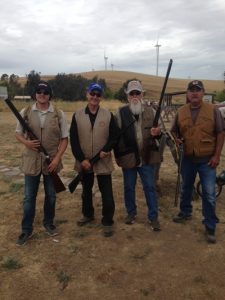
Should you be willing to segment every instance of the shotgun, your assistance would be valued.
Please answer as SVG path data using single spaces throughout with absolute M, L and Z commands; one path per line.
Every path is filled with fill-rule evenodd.
M 178 168 L 177 178 L 176 187 L 175 198 L 174 203 L 174 207 L 177 207 L 178 201 L 178 199 L 181 193 L 181 187 L 182 183 L 181 176 L 181 171 L 183 156 L 184 148 L 184 144 L 182 143 L 178 145 L 178 151 L 179 155 Z
M 39 140 L 25 121 L 9 98 L 8 98 L 4 100 L 8 106 L 20 123 L 23 128 L 24 131 L 28 133 L 27 134 L 31 140 Z M 66 190 L 66 189 L 63 183 L 57 173 L 58 172 L 53 171 L 48 173 L 51 176 L 56 193 L 58 193 Z M 46 150 L 43 146 L 41 143 L 38 149 L 39 153 L 43 153 L 45 157 L 45 160 L 48 165 L 51 163 L 50 157 Z
M 160 98 L 156 112 L 153 122 L 153 126 L 151 127 L 157 127 L 158 125 L 159 120 L 161 111 L 161 107 L 162 105 L 165 92 L 167 84 L 167 83 L 171 69 L 173 61 L 174 60 L 170 59 L 168 66 L 166 75 L 163 86 L 161 93 Z
M 168 79 L 170 74 L 171 69 L 173 61 L 174 60 L 170 59 L 168 66 L 166 75 L 163 86 L 161 93 L 160 98 L 158 105 L 153 122 L 153 125 L 150 127 L 145 127 L 145 129 L 149 129 L 153 127 L 157 127 L 159 122 L 161 110 L 162 105 L 166 88 Z M 153 151 L 158 151 L 158 146 L 156 140 L 157 139 L 152 136 L 150 136 L 149 141 L 148 147 Z

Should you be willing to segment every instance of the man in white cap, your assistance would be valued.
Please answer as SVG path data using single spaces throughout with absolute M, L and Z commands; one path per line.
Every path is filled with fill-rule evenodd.
M 124 132 L 115 149 L 115 153 L 117 164 L 122 167 L 124 183 L 124 193 L 125 207 L 127 212 L 127 216 L 125 220 L 125 224 L 133 224 L 137 214 L 137 209 L 135 193 L 137 174 L 140 176 L 142 183 L 148 208 L 148 212 L 147 217 L 151 226 L 154 231 L 160 231 L 160 224 L 158 220 L 158 208 L 154 176 L 154 164 L 160 162 L 160 157 L 158 151 L 153 151 L 155 139 L 160 137 L 161 131 L 159 127 L 152 128 L 154 117 L 154 112 L 153 107 L 143 104 L 142 98 L 143 100 L 144 90 L 139 80 L 133 80 L 128 83 L 126 91 L 127 97 L 129 103 L 119 109 L 116 113 L 116 117 L 118 125 Z M 134 121 L 133 125 L 129 125 Z

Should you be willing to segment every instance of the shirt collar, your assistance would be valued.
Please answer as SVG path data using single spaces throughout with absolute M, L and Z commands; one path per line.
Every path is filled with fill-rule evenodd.
M 47 112 L 54 112 L 54 109 L 52 104 L 50 102 L 49 104 L 49 108 L 48 106 Z M 31 109 L 34 111 L 40 111 L 37 107 L 37 103 L 35 103 L 33 104 Z

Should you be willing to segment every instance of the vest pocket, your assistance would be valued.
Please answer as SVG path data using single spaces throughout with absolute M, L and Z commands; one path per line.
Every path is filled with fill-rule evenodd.
M 24 152 L 22 155 L 22 164 L 21 168 L 24 173 L 24 174 L 29 175 L 35 175 L 39 174 L 40 170 L 40 167 L 38 167 L 38 160 L 40 160 L 41 159 L 37 157 L 37 153 L 29 151 L 29 155 L 27 152 Z

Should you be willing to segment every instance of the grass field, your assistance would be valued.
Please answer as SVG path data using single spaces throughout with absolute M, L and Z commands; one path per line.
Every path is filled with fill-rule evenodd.
M 14 244 L 20 232 L 20 226 L 22 215 L 23 185 L 23 177 L 21 173 L 15 176 L 6 175 L 20 166 L 22 146 L 14 138 L 15 124 L 15 119 L 9 111 L 0 112 L 0 127 L 1 133 L 0 150 L 0 237 L 1 241 L 0 252 L 0 300 L 41 300 L 45 299 L 58 300 L 96 300 L 103 299 L 108 300 L 153 299 L 164 300 L 205 300 L 210 299 L 223 300 L 225 291 L 224 284 L 225 230 L 225 188 L 218 199 L 217 209 L 220 220 L 217 232 L 218 243 L 214 245 L 206 244 L 201 218 L 201 199 L 194 201 L 193 219 L 185 224 L 176 224 L 172 222 L 172 217 L 178 210 L 173 206 L 177 172 L 177 168 L 167 147 L 160 173 L 160 183 L 161 191 L 158 196 L 159 206 L 159 217 L 162 228 L 162 232 L 153 232 L 148 224 L 146 216 L 147 212 L 143 190 L 139 180 L 137 184 L 137 195 L 138 215 L 135 224 L 130 226 L 124 224 L 125 213 L 123 195 L 123 184 L 121 170 L 116 165 L 113 174 L 113 188 L 116 206 L 115 217 L 115 233 L 113 237 L 107 238 L 102 237 L 101 218 L 101 198 L 96 185 L 94 191 L 95 221 L 87 227 L 76 227 L 76 221 L 81 215 L 81 186 L 72 195 L 67 191 L 58 194 L 55 220 L 60 235 L 54 238 L 47 236 L 42 226 L 43 210 L 43 188 L 41 184 L 37 199 L 36 215 L 34 225 L 34 235 L 24 246 L 19 247 Z M 75 174 L 73 170 L 74 160 L 69 146 L 63 158 L 64 166 L 61 176 L 67 184 Z M 225 169 L 225 153 L 223 153 L 218 171 Z M 73 111 L 66 111 L 66 115 L 69 125 Z M 117 104 L 113 103 L 112 111 Z M 102 103 L 107 106 L 109 101 Z
M 11 175 L 11 171 L 19 170 L 22 147 L 14 138 L 16 119 L 1 101 L 0 103 L 0 129 L 1 133 L 0 146 L 0 252 L 0 300 L 100 300 L 146 300 L 224 300 L 225 289 L 224 284 L 225 236 L 225 187 L 218 199 L 217 212 L 220 222 L 217 228 L 217 244 L 211 245 L 206 243 L 202 224 L 201 203 L 200 197 L 193 202 L 193 219 L 184 224 L 176 224 L 172 222 L 172 218 L 177 212 L 179 208 L 174 207 L 174 198 L 177 176 L 177 167 L 173 160 L 168 147 L 166 147 L 160 173 L 160 190 L 158 194 L 159 212 L 159 218 L 162 228 L 162 232 L 153 232 L 147 221 L 147 212 L 144 193 L 139 179 L 136 190 L 138 213 L 136 221 L 132 226 L 124 224 L 125 211 L 124 206 L 122 173 L 120 168 L 116 166 L 112 176 L 113 182 L 113 189 L 116 207 L 115 216 L 115 234 L 110 238 L 103 238 L 101 224 L 101 197 L 96 184 L 93 193 L 96 220 L 86 227 L 77 227 L 76 222 L 81 216 L 81 186 L 71 195 L 68 190 L 59 194 L 57 198 L 55 221 L 60 234 L 54 238 L 50 237 L 45 233 L 42 224 L 44 191 L 41 183 L 37 199 L 36 214 L 34 225 L 34 235 L 24 246 L 18 247 L 15 243 L 20 231 L 22 213 L 23 189 L 23 174 Z M 64 168 L 60 175 L 66 186 L 75 174 L 73 170 L 74 160 L 69 145 L 63 158 Z M 144 85 L 153 94 L 159 94 L 163 78 L 155 78 L 150 81 L 151 77 L 146 75 L 140 75 L 139 79 L 143 79 Z M 56 102 L 56 105 L 64 110 L 69 126 L 73 111 L 86 104 L 84 102 L 68 103 Z M 138 77 L 128 72 L 119 80 L 119 72 L 106 71 L 105 76 L 110 76 L 112 86 L 119 86 L 126 76 Z M 187 80 L 169 80 L 169 90 L 185 89 Z M 114 101 L 103 101 L 101 105 L 114 112 L 122 103 Z M 223 82 L 207 82 L 207 90 L 223 89 Z M 218 172 L 225 169 L 225 150 L 224 148 Z M 19 110 L 24 106 L 24 102 L 13 102 Z M 166 127 L 170 127 L 172 119 L 170 115 L 170 121 L 166 123 Z M 98 73 L 99 77 L 103 77 L 103 73 Z M 93 72 L 86 75 L 93 77 Z

